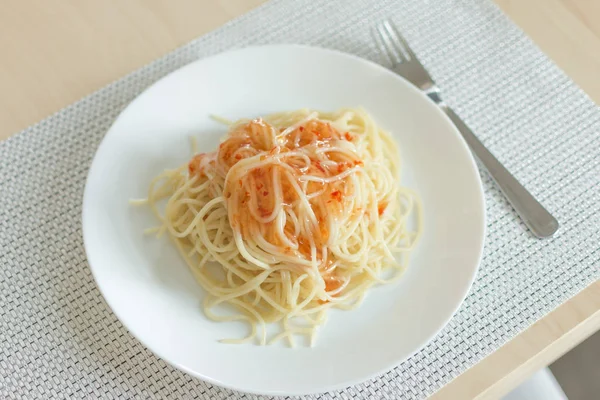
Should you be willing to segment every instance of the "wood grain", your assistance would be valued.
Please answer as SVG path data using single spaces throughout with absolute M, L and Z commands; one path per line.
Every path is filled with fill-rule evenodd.
M 596 282 L 523 332 L 496 351 L 455 379 L 431 397 L 432 400 L 460 399 L 499 399 L 540 369 L 548 365 L 600 328 L 600 282 Z
M 502 10 L 512 18 L 514 22 L 522 28 L 545 53 L 557 63 L 596 103 L 600 105 L 600 1 L 596 0 L 495 0 Z
M 38 0 L 16 1 L 4 0 L 0 5 L 0 140 L 19 131 L 166 53 L 260 4 L 263 0 L 101 0 L 64 0 L 56 1 Z
M 64 0 L 58 1 L 36 0 L 20 1 L 0 0 L 0 140 L 55 112 L 175 48 L 260 4 L 264 0 Z M 600 281 L 564 304 L 435 394 L 433 399 L 498 398 L 539 368 L 552 361 L 600 327 Z M 497 4 L 593 99 L 600 104 L 600 0 L 496 0 Z

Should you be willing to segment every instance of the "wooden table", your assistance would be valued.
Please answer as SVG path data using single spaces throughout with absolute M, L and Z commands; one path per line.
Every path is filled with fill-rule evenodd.
M 0 3 L 0 140 L 7 137 L 152 60 L 260 4 L 263 0 L 107 0 L 15 1 L 5 0 Z M 600 282 L 596 282 L 440 390 L 433 399 L 499 398 L 539 368 L 546 365 L 600 328 Z M 600 104 L 600 0 L 495 0 L 498 4 L 591 98 Z

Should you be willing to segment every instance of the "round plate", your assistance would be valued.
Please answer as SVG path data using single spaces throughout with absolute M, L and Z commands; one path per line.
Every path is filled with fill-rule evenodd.
M 88 259 L 97 284 L 109 305 L 128 330 L 158 356 L 187 373 L 224 387 L 261 394 L 305 394 L 332 390 L 358 383 L 394 367 L 426 344 L 446 324 L 462 302 L 474 278 L 482 253 L 485 219 L 482 189 L 476 165 L 464 141 L 449 120 L 427 97 L 403 79 L 380 66 L 353 56 L 324 49 L 288 45 L 244 48 L 197 61 L 165 77 L 145 91 L 125 109 L 108 132 L 96 154 L 88 176 L 83 203 L 83 232 Z M 147 208 L 128 205 L 128 199 L 145 197 L 150 181 L 165 169 L 179 166 L 191 157 L 190 136 L 197 136 L 200 151 L 214 150 L 227 129 L 209 118 L 211 113 L 231 119 L 255 117 L 279 111 L 306 108 L 329 110 L 362 105 L 382 127 L 391 132 L 399 144 L 402 160 L 402 184 L 418 191 L 424 206 L 424 232 L 403 278 L 398 283 L 372 288 L 363 304 L 354 311 L 333 310 L 319 332 L 315 348 L 298 347 L 221 344 L 218 339 L 244 336 L 249 328 L 241 323 L 215 323 L 204 317 L 201 306 L 204 293 L 169 240 L 142 235 L 143 230 L 157 223 Z

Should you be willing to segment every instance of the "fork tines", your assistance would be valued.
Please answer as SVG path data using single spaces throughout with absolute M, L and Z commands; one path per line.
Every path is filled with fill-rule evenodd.
M 380 44 L 381 48 L 390 58 L 392 62 L 401 62 L 408 61 L 412 59 L 417 59 L 404 38 L 391 20 L 384 20 L 375 27 L 377 41 Z

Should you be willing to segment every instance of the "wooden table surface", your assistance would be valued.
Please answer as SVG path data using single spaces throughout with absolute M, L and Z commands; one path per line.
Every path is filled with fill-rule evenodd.
M 1 0 L 0 5 L 0 139 L 6 138 L 175 48 L 260 4 L 263 0 L 107 0 L 103 1 L 81 0 L 48 1 L 44 0 L 13 1 Z M 596 282 L 447 385 L 434 395 L 434 399 L 499 398 L 539 368 L 548 364 L 592 333 L 600 328 L 600 282 Z M 595 102 L 600 103 L 600 0 L 494 0 Z

